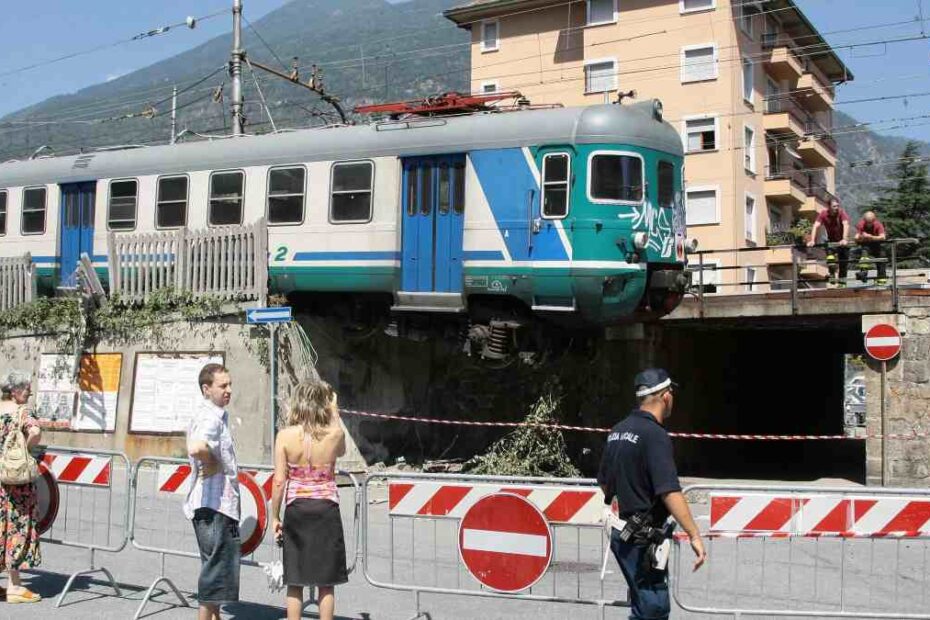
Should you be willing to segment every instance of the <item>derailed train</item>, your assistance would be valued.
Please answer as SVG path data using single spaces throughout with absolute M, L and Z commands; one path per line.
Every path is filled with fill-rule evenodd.
M 417 118 L 358 126 L 304 130 L 260 136 L 12 161 L 0 166 L 0 257 L 30 253 L 42 278 L 54 285 L 69 278 L 81 252 L 86 252 L 105 277 L 108 232 L 152 232 L 180 227 L 201 228 L 249 223 L 265 216 L 269 227 L 269 289 L 321 309 L 399 317 L 403 321 L 431 315 L 456 315 L 476 326 L 514 329 L 538 319 L 571 327 L 602 326 L 672 311 L 688 287 L 683 187 L 683 154 L 680 136 L 662 117 L 661 103 L 649 101 L 636 104 L 489 112 L 461 116 Z

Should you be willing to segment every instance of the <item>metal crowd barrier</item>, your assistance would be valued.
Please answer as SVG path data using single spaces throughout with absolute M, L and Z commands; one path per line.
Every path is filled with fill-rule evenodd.
M 187 599 L 165 570 L 167 556 L 200 559 L 197 543 L 191 525 L 184 516 L 182 508 L 190 482 L 191 471 L 187 459 L 144 457 L 136 463 L 130 482 L 132 500 L 130 538 L 134 549 L 157 554 L 160 560 L 159 577 L 150 585 L 141 601 L 134 618 L 140 618 L 147 604 L 155 597 L 166 592 L 158 589 L 161 584 L 167 585 L 179 601 L 180 606 L 190 606 Z M 267 465 L 240 465 L 240 492 L 242 507 L 240 526 L 244 552 L 241 563 L 246 566 L 256 567 L 273 559 L 275 543 L 272 535 L 267 535 L 270 528 L 270 481 L 273 468 Z M 353 510 L 342 512 L 347 539 L 357 542 L 347 551 L 347 561 L 352 558 L 348 569 L 354 570 L 358 553 L 360 488 L 357 479 L 350 473 L 339 471 L 337 475 L 347 478 L 352 484 Z M 345 526 L 347 513 L 350 527 Z
M 71 574 L 56 601 L 56 607 L 60 607 L 66 596 L 72 589 L 77 578 L 102 573 L 117 596 L 121 596 L 121 591 L 110 570 L 103 566 L 96 567 L 96 552 L 119 553 L 128 545 L 130 527 L 130 510 L 129 481 L 132 468 L 130 460 L 124 453 L 104 450 L 91 450 L 54 446 L 47 446 L 41 461 L 54 477 L 56 489 L 41 489 L 40 505 L 46 505 L 51 524 L 41 537 L 42 542 L 86 549 L 89 555 L 89 567 Z
M 834 487 L 711 485 L 695 485 L 684 490 L 689 502 L 708 509 L 707 564 L 698 572 L 690 571 L 691 552 L 687 541 L 677 541 L 674 550 L 671 592 L 680 609 L 699 614 L 742 616 L 930 619 L 928 608 L 928 552 L 930 548 L 930 490 Z
M 483 597 L 500 597 L 518 600 L 596 605 L 600 607 L 602 616 L 606 607 L 629 607 L 628 599 L 616 599 L 612 594 L 626 592 L 626 587 L 618 571 L 612 569 L 605 580 L 601 578 L 602 562 L 609 548 L 603 525 L 604 506 L 602 493 L 593 479 L 579 479 L 479 476 L 444 474 L 377 473 L 369 475 L 363 488 L 362 555 L 363 572 L 368 582 L 375 587 L 413 592 L 417 618 L 430 616 L 420 606 L 420 593 L 454 594 Z M 521 589 L 505 591 L 480 582 L 465 562 L 466 548 L 473 559 L 478 550 L 498 551 L 503 556 L 507 548 L 514 554 L 505 556 L 521 562 L 535 553 L 533 546 L 539 539 L 509 532 L 501 539 L 495 539 L 499 525 L 492 525 L 476 532 L 465 528 L 466 517 L 480 500 L 501 493 L 522 496 L 535 506 L 544 517 L 551 537 L 551 562 L 533 584 Z M 486 580 L 499 570 L 493 567 L 483 572 Z M 500 521 L 510 527 L 515 520 L 505 518 Z M 501 572 L 511 568 L 502 565 Z

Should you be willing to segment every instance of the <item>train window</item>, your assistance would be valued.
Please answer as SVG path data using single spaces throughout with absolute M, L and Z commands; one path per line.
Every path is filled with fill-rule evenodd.
M 209 208 L 209 222 L 210 226 L 233 225 L 241 224 L 242 220 L 244 189 L 244 173 L 240 171 L 232 171 L 211 174 L 210 185 Z
M 28 188 L 23 191 L 22 220 L 21 226 L 22 234 L 42 234 L 45 232 L 46 212 L 46 203 L 47 191 L 45 187 L 38 188 Z
M 268 206 L 268 220 L 270 224 L 298 224 L 303 222 L 305 198 L 305 182 L 306 172 L 304 167 L 272 168 L 269 173 Z
M 110 192 L 108 208 L 108 226 L 110 230 L 133 230 L 136 225 L 138 181 L 132 180 L 111 181 L 110 186 Z
M 442 164 L 439 170 L 439 188 L 438 207 L 439 213 L 444 215 L 449 213 L 451 200 L 450 191 L 450 167 L 446 164 Z
M 372 216 L 372 194 L 374 170 L 373 162 L 334 163 L 332 170 L 331 187 L 331 221 L 335 223 L 358 223 L 370 221 Z
M 8 192 L 4 191 L 0 191 L 0 236 L 6 235 L 7 229 L 7 208 Z
M 453 211 L 457 214 L 463 214 L 465 206 L 465 167 L 464 163 L 456 163 L 453 167 Z
M 420 212 L 424 215 L 430 215 L 432 211 L 433 174 L 433 167 L 430 165 L 424 165 L 421 169 L 420 202 L 419 200 Z
M 570 163 L 569 155 L 565 153 L 552 153 L 544 156 L 542 168 L 543 178 L 542 205 L 541 213 L 543 218 L 563 218 L 568 215 L 569 207 Z
M 660 161 L 658 165 L 658 185 L 657 200 L 660 207 L 674 207 L 675 188 L 674 179 L 674 167 L 672 163 L 665 161 Z
M 188 176 L 173 176 L 171 177 L 163 177 L 158 180 L 156 207 L 156 228 L 173 228 L 184 227 L 186 223 L 188 196 Z
M 407 185 L 406 189 L 407 211 L 407 215 L 411 217 L 417 215 L 417 193 L 419 174 L 418 176 L 419 168 L 414 166 L 407 169 Z
M 635 155 L 615 154 L 597 154 L 591 157 L 590 169 L 589 192 L 591 199 L 596 201 L 640 203 L 643 199 L 644 182 L 643 177 L 643 163 L 641 158 Z

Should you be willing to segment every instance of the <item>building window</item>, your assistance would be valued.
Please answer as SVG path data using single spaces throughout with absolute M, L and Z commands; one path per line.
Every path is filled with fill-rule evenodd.
M 719 223 L 719 215 L 717 195 L 717 188 L 694 188 L 688 190 L 686 194 L 686 225 L 691 226 L 715 224 Z
M 679 0 L 680 13 L 686 13 L 710 10 L 716 9 L 716 0 Z
M 685 119 L 685 131 L 686 135 L 685 144 L 686 152 L 691 153 L 713 151 L 717 150 L 718 146 L 717 131 L 717 117 L 699 117 L 701 118 Z
M 749 0 L 743 0 L 743 3 L 738 7 L 740 28 L 749 38 L 754 38 L 755 26 L 756 19 L 759 15 L 759 9 Z
M 756 173 L 755 134 L 754 129 L 748 126 L 744 126 L 744 164 L 747 171 L 754 174 Z
M 359 223 L 371 221 L 372 215 L 372 194 L 374 170 L 373 162 L 353 162 L 351 163 L 338 163 L 333 165 L 331 176 L 331 203 L 330 218 L 333 223 Z
M 756 202 L 755 197 L 749 194 L 746 194 L 745 199 L 745 215 L 744 219 L 745 227 L 745 239 L 749 242 L 755 243 L 756 239 Z
M 682 48 L 681 59 L 681 83 L 704 81 L 717 79 L 718 74 L 718 66 L 716 48 L 715 44 L 709 44 Z
M 156 205 L 156 228 L 177 228 L 186 226 L 186 216 L 188 197 L 188 177 L 184 176 L 161 177 L 158 182 Z
M 46 216 L 46 203 L 47 191 L 45 187 L 38 188 L 28 188 L 23 191 L 22 217 L 21 228 L 22 234 L 42 234 L 45 232 Z
M 590 93 L 609 92 L 617 89 L 616 63 L 614 60 L 594 60 L 585 63 L 585 92 Z
M 481 27 L 481 52 L 487 52 L 499 50 L 499 23 L 496 19 L 492 21 L 483 21 Z
M 132 178 L 132 180 L 111 181 L 108 209 L 108 229 L 113 230 L 133 230 L 136 225 L 138 181 Z
M 746 268 L 746 288 L 747 292 L 752 292 L 755 290 L 756 274 L 756 268 Z
M 754 104 L 754 65 L 753 61 L 747 58 L 742 58 L 742 77 L 743 97 L 744 101 L 752 105 Z
M 543 185 L 541 214 L 543 218 L 551 219 L 564 218 L 569 212 L 570 160 L 568 153 L 552 153 L 544 156 L 542 168 Z
M 6 235 L 7 229 L 7 209 L 8 191 L 0 191 L 0 236 Z
M 242 223 L 244 192 L 244 173 L 240 171 L 214 173 L 210 180 L 209 213 L 208 221 L 211 226 L 232 225 L 237 225 Z
M 675 190 L 674 165 L 666 161 L 659 161 L 657 170 L 658 182 L 657 200 L 660 207 L 670 208 L 674 206 Z
M 305 182 L 306 172 L 304 167 L 300 166 L 290 167 L 274 168 L 269 171 L 268 192 L 267 200 L 268 210 L 268 223 L 273 224 L 298 224 L 303 222 L 305 198 Z
M 614 203 L 618 202 L 633 203 L 641 203 L 643 199 L 644 180 L 643 175 L 643 162 L 640 157 L 632 155 L 610 154 L 596 154 L 591 157 L 589 167 L 589 196 L 591 200 Z
M 490 82 L 483 82 L 481 85 L 481 90 L 482 94 L 493 94 L 499 92 L 499 85 L 497 81 L 492 81 Z
M 612 23 L 617 22 L 618 5 L 617 0 L 587 0 L 587 26 Z

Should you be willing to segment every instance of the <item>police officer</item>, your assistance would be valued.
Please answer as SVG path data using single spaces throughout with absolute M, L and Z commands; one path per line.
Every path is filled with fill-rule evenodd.
M 628 584 L 631 602 L 631 620 L 649 619 L 654 620 L 667 619 L 671 612 L 665 563 L 656 562 L 654 553 L 659 541 L 668 535 L 663 531 L 670 513 L 689 536 L 691 546 L 696 556 L 694 571 L 704 563 L 706 554 L 700 534 L 681 490 L 674 460 L 671 441 L 663 425 L 671 416 L 676 386 L 664 369 L 647 369 L 637 375 L 633 383 L 639 406 L 611 430 L 600 466 L 598 480 L 605 494 L 605 501 L 617 500 L 619 517 L 626 523 L 623 530 L 613 529 L 611 533 L 611 549 Z

